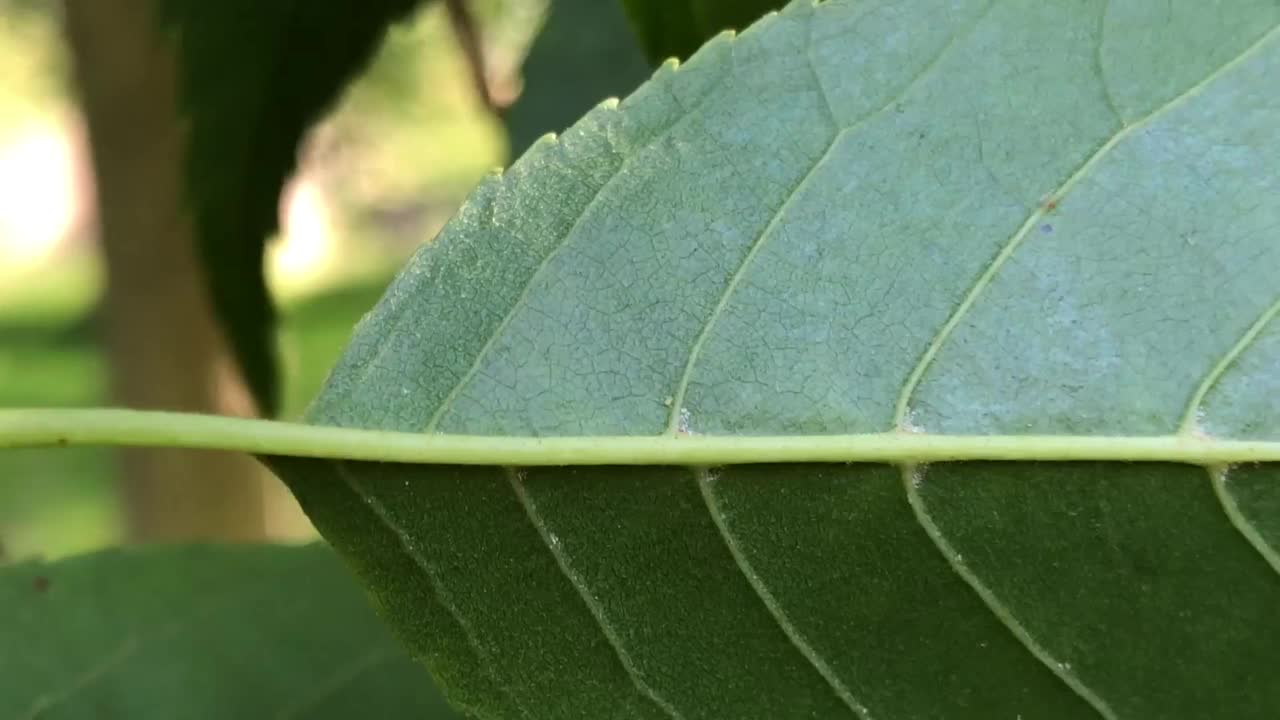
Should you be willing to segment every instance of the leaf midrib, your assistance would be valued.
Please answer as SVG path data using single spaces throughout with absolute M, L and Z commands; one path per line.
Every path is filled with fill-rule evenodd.
M 1133 461 L 1181 463 L 1205 466 L 1280 461 L 1280 440 L 1219 438 L 1197 433 L 1140 436 L 1082 435 L 972 435 L 890 432 L 851 434 L 773 436 L 709 435 L 679 436 L 475 436 L 374 430 L 174 412 L 115 409 L 36 409 L 0 409 L 0 448 L 76 446 L 166 447 L 237 451 L 263 455 L 383 462 L 498 466 L 680 465 L 697 466 L 792 462 L 903 463 L 963 461 Z

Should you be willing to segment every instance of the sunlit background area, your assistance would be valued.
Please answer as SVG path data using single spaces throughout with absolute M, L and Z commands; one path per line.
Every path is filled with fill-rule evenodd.
M 441 4 L 431 4 L 388 35 L 373 63 L 303 144 L 298 171 L 282 194 L 279 211 L 281 232 L 269 249 L 269 278 L 282 312 L 281 337 L 285 384 L 283 417 L 297 418 L 342 349 L 355 322 L 373 305 L 397 268 L 446 221 L 481 176 L 508 161 L 506 133 L 493 110 L 482 101 L 465 56 Z M 0 406 L 89 406 L 109 403 L 107 370 L 96 313 L 103 282 L 102 262 L 96 241 L 94 190 L 86 128 L 76 100 L 68 51 L 53 3 L 0 1 Z M 13 450 L 0 453 L 0 558 L 55 557 L 119 543 L 124 536 L 117 464 L 108 450 Z M 491 96 L 505 102 L 520 92 L 519 66 L 545 12 L 545 0 L 492 0 L 475 4 Z M 304 539 L 310 531 L 282 490 L 269 498 L 284 521 L 279 536 Z

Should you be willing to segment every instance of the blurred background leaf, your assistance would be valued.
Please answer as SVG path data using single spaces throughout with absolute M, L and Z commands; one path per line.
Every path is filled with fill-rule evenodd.
M 651 70 L 618 2 L 614 0 L 552 0 L 545 23 L 531 47 L 523 65 L 523 87 L 519 98 L 504 115 L 512 156 L 517 157 L 543 134 L 564 130 L 604 98 L 625 96 L 651 75 Z
M 53 563 L 28 562 L 0 569 L 0 637 L 5 638 L 0 662 L 0 716 L 8 718 L 124 718 L 173 720 L 216 717 L 337 718 L 363 717 L 450 720 L 461 717 L 448 707 L 423 667 L 415 663 L 376 616 L 355 581 L 327 547 L 314 545 L 297 548 L 255 546 L 152 548 L 102 552 Z
M 261 412 L 276 415 L 279 405 L 275 344 L 275 316 L 263 269 L 265 243 L 277 230 L 278 205 L 286 180 L 293 174 L 304 133 L 337 99 L 349 80 L 369 61 L 389 24 L 402 20 L 420 0 L 335 0 L 331 2 L 256 2 L 252 0 L 161 0 L 162 23 L 177 42 L 180 92 L 188 121 L 185 175 L 195 216 L 195 232 L 214 307 L 240 368 Z
M 787 0 L 622 0 L 650 60 L 656 64 L 673 57 L 683 60 L 687 58 L 710 38 L 724 30 L 741 31 L 768 12 L 780 9 Z

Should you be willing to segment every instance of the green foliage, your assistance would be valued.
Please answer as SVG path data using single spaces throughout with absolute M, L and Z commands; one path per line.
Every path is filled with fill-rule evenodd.
M 942 2 L 800 2 L 733 39 L 718 37 L 677 70 L 667 65 L 619 106 L 599 106 L 557 140 L 537 143 L 506 175 L 485 182 L 433 245 L 423 248 L 364 322 L 311 412 L 324 425 L 494 436 L 836 436 L 891 431 L 933 434 L 1280 438 L 1280 327 L 1275 285 L 1280 217 L 1280 100 L 1269 90 L 1280 71 L 1280 8 L 1268 0 L 1218 5 Z M 1279 468 L 1267 465 L 1231 470 L 1159 463 L 995 463 L 543 468 L 424 466 L 271 458 L 320 529 L 358 570 L 391 620 L 457 701 L 484 717 L 1168 717 L 1274 718 L 1280 694 L 1268 671 L 1280 662 Z
M 523 66 L 524 88 L 518 100 L 505 114 L 504 121 L 508 130 L 511 155 L 516 158 L 544 133 L 562 131 L 603 99 L 626 95 L 650 75 L 650 70 L 619 5 L 612 1 L 588 0 L 553 0 L 545 24 L 530 49 Z
M 6 652 L 0 658 L 0 713 L 5 718 L 205 718 L 216 717 L 341 718 L 360 717 L 455 719 L 420 667 L 407 656 L 367 605 L 362 593 L 326 547 L 196 547 L 105 552 L 54 563 L 27 563 L 0 568 L 0 632 Z
M 16 126 L 36 120 L 50 121 L 48 116 L 65 110 L 66 82 L 66 62 L 59 45 L 57 8 L 39 0 L 0 0 L 0 42 L 6 50 L 0 56 L 0 76 L 5 79 L 0 85 L 0 134 L 6 133 Z
M 786 4 L 785 0 L 621 0 L 650 59 L 656 63 L 672 57 L 683 59 L 689 57 L 705 42 L 723 30 L 742 30 L 768 12 L 777 10 Z
M 319 2 L 284 2 L 160 0 L 163 27 L 173 34 L 179 50 L 180 86 L 190 125 L 187 146 L 187 175 L 198 241 L 213 303 L 250 388 L 264 414 L 275 414 L 279 405 L 279 387 L 275 345 L 275 313 L 263 272 L 263 247 L 276 228 L 280 189 L 295 167 L 299 143 L 309 126 L 337 99 L 347 82 L 372 56 L 386 28 L 416 7 L 420 0 L 387 0 Z

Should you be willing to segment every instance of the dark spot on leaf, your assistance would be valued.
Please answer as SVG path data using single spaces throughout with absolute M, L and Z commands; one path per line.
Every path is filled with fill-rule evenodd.
M 1049 234 L 1053 232 L 1053 227 L 1050 223 L 1045 223 L 1040 226 L 1041 232 L 1045 234 Z
M 33 577 L 32 586 L 35 592 L 40 593 L 44 593 L 48 590 L 51 583 L 48 577 L 42 576 Z

